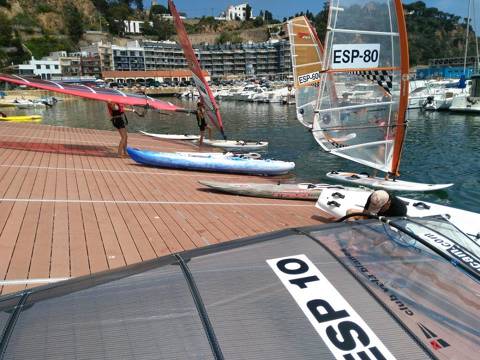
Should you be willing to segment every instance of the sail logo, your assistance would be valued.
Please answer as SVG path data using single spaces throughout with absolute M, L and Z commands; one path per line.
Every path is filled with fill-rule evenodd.
M 297 35 L 300 39 L 310 39 L 311 37 L 309 33 L 307 32 L 298 32 Z
M 430 345 L 433 349 L 438 351 L 439 350 L 449 347 L 450 345 L 448 342 L 441 338 L 436 335 L 433 331 L 429 329 L 424 325 L 420 323 L 417 323 L 417 324 L 428 341 Z
M 316 82 L 319 82 L 320 80 L 321 75 L 319 71 L 315 71 L 317 72 L 314 72 L 298 76 L 298 81 L 299 85 L 305 85 Z
M 438 249 L 445 253 L 449 254 L 454 262 L 462 263 L 480 275 L 480 259 L 470 252 L 465 249 L 459 245 L 439 234 L 427 231 L 423 231 L 420 229 L 416 229 L 415 233 L 423 239 L 427 241 Z
M 315 265 L 310 261 L 305 254 L 266 260 L 266 261 L 294 299 L 309 321 L 336 359 L 340 360 L 351 359 L 381 359 L 390 360 L 395 358 L 367 324 Z
M 380 54 L 380 44 L 333 44 L 332 50 L 331 69 L 373 69 L 378 67 Z

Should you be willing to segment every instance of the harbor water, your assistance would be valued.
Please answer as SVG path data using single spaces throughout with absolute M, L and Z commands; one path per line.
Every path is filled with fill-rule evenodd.
M 404 196 L 480 212 L 480 116 L 442 112 L 428 113 L 417 110 L 409 110 L 408 115 L 409 126 L 401 166 L 402 180 L 430 183 L 455 183 L 453 187 L 445 190 L 428 193 L 400 193 Z M 293 175 L 284 181 L 309 182 L 328 182 L 325 173 L 334 170 L 365 172 L 368 168 L 323 152 L 308 131 L 295 119 L 295 107 L 276 104 L 262 104 L 230 101 L 220 103 L 226 134 L 231 139 L 254 140 L 265 140 L 269 142 L 269 147 L 265 157 L 288 161 L 295 161 L 296 165 Z M 110 122 L 104 103 L 81 100 L 60 101 L 54 107 L 43 110 L 23 110 L 9 111 L 9 114 L 26 114 L 39 113 L 44 116 L 43 124 L 63 126 L 114 130 Z M 158 133 L 185 134 L 198 134 L 195 116 L 181 113 L 158 113 L 150 111 L 143 118 L 127 112 L 130 133 L 140 130 Z M 165 99 L 187 108 L 195 108 L 195 102 L 171 98 Z M 219 139 L 219 132 L 213 132 Z

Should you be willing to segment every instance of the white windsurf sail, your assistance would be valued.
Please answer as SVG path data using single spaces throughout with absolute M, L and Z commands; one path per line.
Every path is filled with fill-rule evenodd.
M 324 149 L 336 155 L 388 173 L 397 176 L 406 130 L 405 114 L 408 102 L 408 79 L 409 69 L 408 42 L 401 0 L 331 0 L 325 46 L 324 69 L 322 73 L 319 98 L 313 126 L 314 137 Z M 335 100 L 330 92 L 335 91 L 339 99 Z M 335 139 L 350 137 L 345 141 L 339 142 Z
M 324 58 L 323 48 L 319 40 L 315 30 L 305 16 L 301 16 L 292 19 L 287 22 L 287 26 L 290 44 L 294 82 L 297 113 L 297 119 L 305 126 L 311 128 L 312 126 L 319 93 L 323 56 Z

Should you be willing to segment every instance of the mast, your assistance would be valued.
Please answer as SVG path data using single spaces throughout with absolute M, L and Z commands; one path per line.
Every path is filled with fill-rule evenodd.
M 392 163 L 392 167 L 390 173 L 395 176 L 399 176 L 399 169 L 401 156 L 405 138 L 407 121 L 406 120 L 406 114 L 408 106 L 409 86 L 409 59 L 408 38 L 403 7 L 401 0 L 395 0 L 395 4 L 398 24 L 398 29 L 400 40 L 401 55 L 400 62 L 401 81 L 400 92 L 400 100 L 398 114 L 394 150 Z
M 468 15 L 467 20 L 466 39 L 465 51 L 464 60 L 464 75 L 466 75 L 467 58 L 468 54 L 469 38 L 470 23 L 471 9 L 471 0 L 469 0 L 468 5 Z
M 476 71 L 479 72 L 480 72 L 480 57 L 479 42 L 478 40 L 480 36 L 478 35 L 480 34 L 475 34 L 476 46 Z M 472 6 L 472 11 L 474 15 L 473 21 L 474 23 L 474 28 L 478 28 L 476 27 L 480 24 L 477 23 L 477 15 L 475 11 L 475 1 L 473 1 Z
M 220 131 L 224 139 L 226 139 L 223 126 L 222 119 L 219 109 L 209 85 L 204 76 L 199 62 L 196 56 L 183 23 L 173 2 L 173 0 L 168 0 L 168 6 L 172 16 L 179 40 L 189 67 L 192 72 L 192 75 L 194 82 L 199 94 L 200 100 L 205 107 L 208 116 L 210 120 Z

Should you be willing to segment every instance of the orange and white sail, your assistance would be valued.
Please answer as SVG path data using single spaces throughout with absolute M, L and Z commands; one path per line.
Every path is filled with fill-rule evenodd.
M 406 130 L 406 112 L 408 101 L 408 85 L 409 65 L 407 33 L 401 0 L 331 0 L 325 46 L 324 68 L 322 72 L 319 98 L 313 126 L 314 137 L 324 149 L 336 155 L 391 174 L 395 176 L 399 176 L 399 168 Z M 338 100 L 332 101 L 331 91 L 337 92 Z M 340 138 L 346 141 L 335 141 Z
M 219 109 L 212 92 L 204 76 L 199 62 L 196 56 L 183 23 L 175 6 L 172 0 L 168 0 L 168 5 L 172 16 L 179 40 L 189 67 L 193 74 L 192 76 L 200 97 L 200 101 L 204 104 L 207 114 L 212 123 L 219 129 L 225 139 L 226 139 L 224 132 L 222 120 Z
M 297 119 L 305 126 L 311 128 L 312 126 L 319 93 L 323 58 L 324 57 L 323 48 L 319 40 L 315 30 L 305 16 L 301 16 L 292 19 L 287 22 L 287 26 L 290 44 L 294 82 L 297 111 Z

